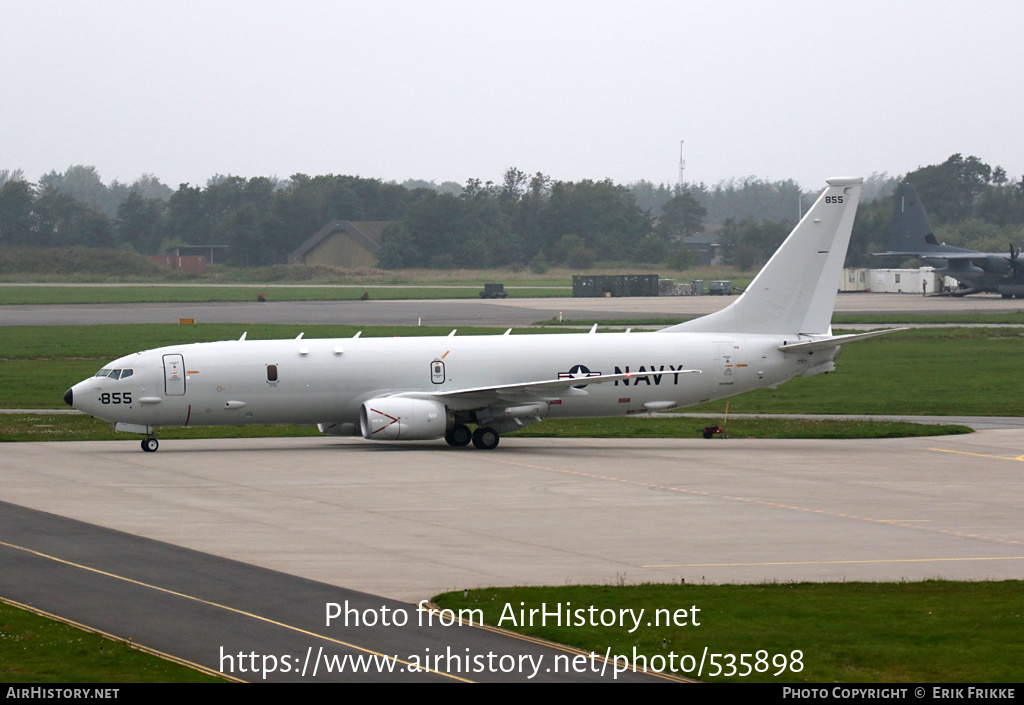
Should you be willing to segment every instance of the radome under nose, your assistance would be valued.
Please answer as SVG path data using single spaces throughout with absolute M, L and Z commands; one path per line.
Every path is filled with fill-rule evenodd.
M 63 396 L 63 399 L 68 406 L 73 406 L 73 391 L 70 387 Z

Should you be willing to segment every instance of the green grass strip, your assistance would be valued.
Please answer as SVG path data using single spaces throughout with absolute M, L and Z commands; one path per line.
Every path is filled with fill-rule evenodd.
M 744 419 L 728 419 L 725 429 L 728 439 L 737 440 L 747 438 L 770 439 L 823 439 L 890 438 L 964 434 L 973 432 L 969 427 L 952 424 L 934 425 L 903 422 L 813 419 Z M 547 420 L 508 435 L 512 437 L 565 438 L 598 438 L 613 439 L 636 438 L 703 438 L 703 428 L 722 424 L 722 416 L 700 418 L 684 417 L 676 418 L 635 416 L 626 418 L 562 419 Z
M 215 286 L 154 284 L 150 285 L 98 286 L 22 286 L 0 285 L 0 305 L 53 305 L 163 303 L 256 302 L 257 293 L 264 292 L 267 302 L 298 301 L 350 301 L 360 299 L 365 291 L 374 300 L 443 299 L 478 299 L 483 286 L 395 286 L 365 285 L 267 288 L 258 284 L 235 286 Z M 510 296 L 518 298 L 563 297 L 572 294 L 567 289 L 556 287 L 524 287 L 507 290 Z
M 224 680 L 142 651 L 123 641 L 109 639 L 94 632 L 51 619 L 0 601 L 0 682 L 17 683 L 199 683 L 220 682 Z
M 701 681 L 830 683 L 835 682 L 890 683 L 938 682 L 1018 683 L 1024 673 L 1024 609 L 1022 581 L 956 582 L 933 580 L 909 583 L 810 583 L 742 585 L 693 585 L 581 586 L 494 588 L 446 593 L 433 599 L 439 605 L 450 610 L 481 610 L 484 622 L 602 655 L 645 656 L 653 667 L 667 666 L 673 653 L 677 664 L 691 666 L 690 656 L 699 662 L 706 648 L 709 654 L 733 655 L 716 658 L 718 668 L 706 657 Z M 552 618 L 542 627 L 537 613 L 532 626 L 520 624 L 520 610 L 554 610 L 560 605 L 562 610 L 584 610 L 583 623 L 558 626 Z M 639 629 L 627 614 L 627 627 L 619 626 L 619 610 L 644 610 Z M 592 606 L 616 626 L 592 626 Z M 677 675 L 697 677 L 695 670 Z
M 972 433 L 971 428 L 957 425 L 936 425 L 893 422 L 786 419 L 736 419 L 728 423 L 727 432 L 731 441 L 746 438 L 787 438 L 818 439 L 910 437 Z M 624 438 L 702 438 L 703 427 L 721 423 L 721 418 L 660 418 L 632 417 L 621 418 L 548 420 L 511 434 L 506 437 L 619 439 Z M 25 441 L 41 442 L 48 441 L 134 440 L 141 436 L 113 431 L 111 423 L 80 414 L 0 414 L 0 442 Z M 321 435 L 315 427 L 283 425 L 270 426 L 162 427 L 157 430 L 159 439 L 304 437 Z

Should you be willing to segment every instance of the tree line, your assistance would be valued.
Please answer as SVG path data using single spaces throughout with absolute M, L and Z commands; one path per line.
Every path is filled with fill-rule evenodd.
M 215 175 L 202 187 L 183 183 L 175 191 L 148 174 L 131 183 L 104 185 L 94 166 L 72 166 L 63 173 L 53 171 L 31 184 L 20 171 L 0 171 L 0 247 L 119 248 L 150 255 L 175 244 L 229 245 L 229 263 L 241 266 L 278 264 L 329 220 L 388 221 L 380 254 L 381 267 L 482 268 L 562 265 L 583 270 L 599 262 L 634 263 L 682 268 L 693 261 L 693 241 L 703 235 L 716 241 L 726 263 L 749 269 L 767 260 L 816 197 L 791 180 L 734 179 L 716 184 L 657 185 L 644 181 L 625 186 L 606 180 L 560 181 L 510 168 L 498 183 L 470 179 L 465 185 L 412 181 L 401 184 L 354 176 L 297 174 L 288 179 Z M 1011 181 L 1001 167 L 991 167 L 979 159 L 955 154 L 941 164 L 923 167 L 900 177 L 870 176 L 855 226 L 848 265 L 868 265 L 867 252 L 884 250 L 892 204 L 890 194 L 903 178 L 915 185 L 941 239 L 975 249 L 1000 250 L 1017 237 L 1024 220 L 1024 180 Z

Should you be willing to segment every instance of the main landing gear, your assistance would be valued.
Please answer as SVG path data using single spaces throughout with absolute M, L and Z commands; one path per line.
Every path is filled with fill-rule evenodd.
M 498 432 L 491 428 L 487 427 L 478 428 L 473 434 L 472 441 L 475 447 L 482 450 L 490 450 L 496 448 L 499 442 L 499 436 Z
M 143 451 L 148 452 L 155 452 L 159 448 L 159 444 L 158 440 L 154 437 L 145 437 L 141 442 L 141 447 Z
M 455 447 L 463 447 L 469 444 L 473 435 L 469 428 L 463 424 L 458 424 L 445 434 L 445 439 L 448 444 Z
M 500 438 L 498 432 L 489 427 L 478 427 L 475 432 L 471 432 L 468 426 L 461 424 L 457 424 L 445 435 L 445 439 L 448 444 L 455 447 L 465 447 L 471 442 L 477 449 L 488 450 L 494 449 L 498 445 Z

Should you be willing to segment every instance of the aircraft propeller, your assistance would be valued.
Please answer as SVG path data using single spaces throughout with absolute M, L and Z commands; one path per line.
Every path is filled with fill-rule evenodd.
M 1010 278 L 1016 278 L 1020 272 L 1021 264 L 1019 260 L 1020 248 L 1014 248 L 1012 241 L 1010 244 L 1010 252 L 1009 261 L 1011 268 L 1009 275 Z

